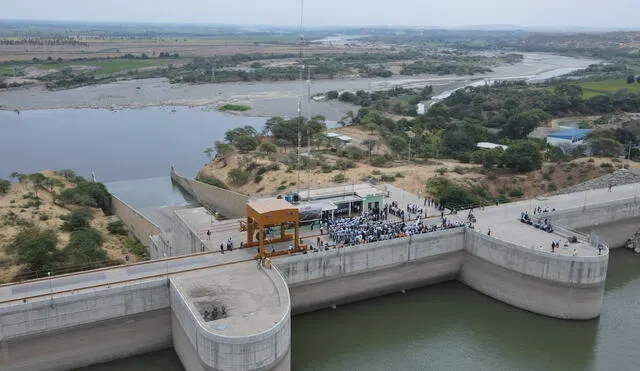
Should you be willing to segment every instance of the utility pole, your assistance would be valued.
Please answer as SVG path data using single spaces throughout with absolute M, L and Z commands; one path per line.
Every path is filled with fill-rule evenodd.
M 51 272 L 49 272 L 51 271 L 47 272 L 49 280 L 50 292 L 50 297 L 52 303 L 53 301 L 53 294 L 52 287 Z
M 408 161 L 410 164 L 411 160 L 411 143 L 412 139 L 415 135 L 415 134 L 410 127 L 409 130 L 407 133 L 407 134 L 409 138 L 409 152 Z
M 303 30 L 304 4 L 304 0 L 301 0 L 300 17 L 300 36 L 299 55 L 301 63 L 300 76 L 300 82 L 298 103 L 298 107 L 297 111 L 298 115 L 298 122 L 297 129 L 298 127 L 297 140 L 297 178 L 296 187 L 298 195 L 300 191 L 300 161 L 301 139 L 301 131 L 300 125 L 304 123 L 304 119 L 302 115 L 302 107 L 303 85 L 302 87 L 303 79 L 303 72 L 305 68 L 303 57 L 303 51 L 304 39 Z

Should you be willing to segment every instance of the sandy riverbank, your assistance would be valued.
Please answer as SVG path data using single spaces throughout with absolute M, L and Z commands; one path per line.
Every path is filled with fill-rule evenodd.
M 153 106 L 216 106 L 229 103 L 250 105 L 252 109 L 243 113 L 249 116 L 295 116 L 297 112 L 297 102 L 301 87 L 299 81 L 234 83 L 189 85 L 185 84 L 171 84 L 165 78 L 130 80 L 66 90 L 48 91 L 41 86 L 5 90 L 0 99 L 0 110 L 17 110 L 91 108 L 111 109 L 138 108 Z M 398 76 L 388 79 L 341 79 L 312 81 L 311 87 L 311 95 L 332 90 L 356 90 L 361 89 L 384 90 L 394 86 L 419 87 L 431 84 L 434 88 L 434 94 L 438 94 L 483 79 L 509 79 L 518 78 L 527 79 L 545 73 L 570 68 L 584 68 L 595 61 L 542 54 L 525 54 L 524 62 L 512 65 L 502 65 L 494 68 L 494 72 L 472 76 L 435 76 L 431 75 L 411 76 Z M 333 121 L 338 120 L 355 107 L 339 102 L 312 102 L 310 110 L 313 115 L 321 114 Z

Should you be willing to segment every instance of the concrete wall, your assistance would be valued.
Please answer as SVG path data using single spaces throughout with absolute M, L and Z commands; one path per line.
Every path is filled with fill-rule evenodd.
M 511 305 L 537 313 L 553 317 L 571 319 L 590 319 L 599 316 L 602 307 L 608 260 L 608 253 L 600 256 L 583 257 L 565 256 L 521 247 L 507 243 L 471 230 L 466 230 L 466 255 L 459 279 L 467 285 L 487 295 Z
M 248 336 L 226 336 L 214 333 L 207 329 L 200 316 L 193 312 L 187 302 L 185 297 L 175 285 L 171 283 L 171 303 L 173 316 L 174 340 L 177 352 L 187 371 L 216 370 L 266 370 L 289 371 L 290 367 L 290 330 L 291 303 L 287 286 L 281 274 L 275 269 L 265 271 L 276 287 L 283 305 L 288 308 L 281 320 L 266 331 Z
M 136 210 L 115 196 L 112 196 L 112 203 L 113 213 L 119 217 L 125 224 L 131 233 L 143 243 L 147 247 L 151 246 L 150 236 L 160 234 L 160 228 L 154 224 Z
M 166 278 L 97 290 L 91 292 L 74 294 L 54 298 L 53 302 L 47 298 L 0 308 L 0 343 L 2 351 L 0 366 L 0 370 L 62 370 L 76 368 L 169 347 L 171 343 L 169 301 L 169 294 Z
M 461 268 L 464 256 L 464 228 L 448 230 L 369 244 L 276 259 L 275 263 L 289 284 L 294 315 L 330 306 L 361 300 L 399 291 L 403 289 L 410 289 L 456 278 Z
M 640 197 L 636 200 L 634 197 L 630 198 L 582 207 L 579 206 L 574 208 L 549 213 L 549 218 L 554 224 L 558 224 L 567 228 L 574 229 L 586 228 L 602 224 L 606 224 L 640 216 Z
M 598 316 L 601 310 L 608 263 L 608 255 L 585 257 L 564 256 L 513 245 L 468 229 L 454 229 L 366 245 L 277 259 L 275 262 L 289 284 L 294 314 L 360 300 L 457 278 L 469 286 L 492 297 L 520 308 L 553 317 L 577 319 L 590 319 Z
M 182 176 L 176 173 L 174 167 L 171 170 L 171 178 L 188 193 L 198 200 L 201 203 L 211 208 L 228 218 L 238 218 L 246 216 L 246 206 L 250 197 L 238 193 L 213 186 L 191 179 Z
M 167 256 L 179 256 L 188 254 L 199 253 L 203 251 L 202 246 L 202 242 L 194 232 L 188 227 L 186 223 L 175 211 L 171 222 L 172 228 L 172 232 L 169 238 L 169 251 Z

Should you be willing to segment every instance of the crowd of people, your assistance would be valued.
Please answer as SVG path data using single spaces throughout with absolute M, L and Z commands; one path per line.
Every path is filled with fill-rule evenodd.
M 527 211 L 521 211 L 520 216 L 520 221 L 523 223 L 534 226 L 535 228 L 543 230 L 547 232 L 552 233 L 554 230 L 548 218 L 541 218 L 543 217 L 535 218 L 531 217 Z M 541 208 L 537 207 L 539 208 L 534 209 L 534 214 L 541 214 Z M 544 212 L 549 212 L 546 208 Z
M 442 223 L 427 224 L 421 221 L 419 217 L 416 221 L 408 222 L 391 222 L 384 220 L 377 220 L 369 215 L 366 215 L 347 218 L 342 218 L 331 220 L 328 227 L 328 232 L 330 239 L 334 241 L 338 247 L 349 246 L 410 236 L 464 226 L 462 222 L 448 222 L 442 219 Z

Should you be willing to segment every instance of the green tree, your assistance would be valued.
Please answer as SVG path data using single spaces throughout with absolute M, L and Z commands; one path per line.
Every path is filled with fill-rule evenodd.
M 70 232 L 82 229 L 90 228 L 90 221 L 94 218 L 93 212 L 90 208 L 82 207 L 72 211 L 64 217 L 65 221 L 61 227 L 62 230 Z
M 91 268 L 96 263 L 102 264 L 108 260 L 108 255 L 101 247 L 103 240 L 102 234 L 97 230 L 90 228 L 86 228 L 73 231 L 70 236 L 69 242 L 62 251 L 66 260 L 71 266 L 80 267 L 87 266 Z
M 331 91 L 327 92 L 327 98 L 331 100 L 338 99 L 339 95 L 338 91 L 332 90 L 334 91 Z
M 506 167 L 522 173 L 529 172 L 538 169 L 542 166 L 542 156 L 536 143 L 526 140 L 513 142 L 504 152 L 502 159 L 503 162 Z
M 221 141 L 215 141 L 214 145 L 217 155 L 221 156 L 222 159 L 225 167 L 227 166 L 227 161 L 228 157 L 232 152 L 233 154 L 233 148 L 230 144 L 219 142 Z
M 277 148 L 273 143 L 267 142 L 262 142 L 259 147 L 259 150 L 260 152 L 270 154 L 268 153 L 273 153 L 277 152 Z
M 11 187 L 11 183 L 7 180 L 3 179 L 0 179 L 0 194 L 5 194 L 9 191 Z
M 235 144 L 235 142 L 238 138 L 243 137 L 250 136 L 254 137 L 258 134 L 255 128 L 249 125 L 239 128 L 235 128 L 226 132 L 225 133 L 225 139 L 230 143 Z
M 38 188 L 42 187 L 44 181 L 47 179 L 43 174 L 39 173 L 33 173 L 35 174 L 30 174 L 28 177 L 31 182 L 33 186 L 36 197 L 37 197 L 37 192 Z
M 203 153 L 207 156 L 208 160 L 211 160 L 212 158 L 212 154 L 214 151 L 214 149 L 209 147 L 204 150 Z
M 633 75 L 629 75 L 627 78 L 627 83 L 629 84 L 633 84 L 635 81 L 635 76 Z
M 549 115 L 540 109 L 535 108 L 516 114 L 510 119 L 505 127 L 503 127 L 503 134 L 512 139 L 523 139 L 544 121 L 550 119 Z
M 606 156 L 615 157 L 621 154 L 623 149 L 623 145 L 619 142 L 613 138 L 606 136 L 598 136 L 594 135 L 587 138 L 587 143 L 591 149 L 591 153 L 596 156 Z
M 6 250 L 8 254 L 12 255 L 17 264 L 25 264 L 27 270 L 41 272 L 50 271 L 58 256 L 58 250 L 56 249 L 57 241 L 57 237 L 55 231 L 51 230 L 42 231 L 37 227 L 30 227 L 19 232 L 12 243 L 7 246 Z
M 240 136 L 235 138 L 235 145 L 241 153 L 246 153 L 255 150 L 258 146 L 259 144 L 259 140 L 254 136 Z

